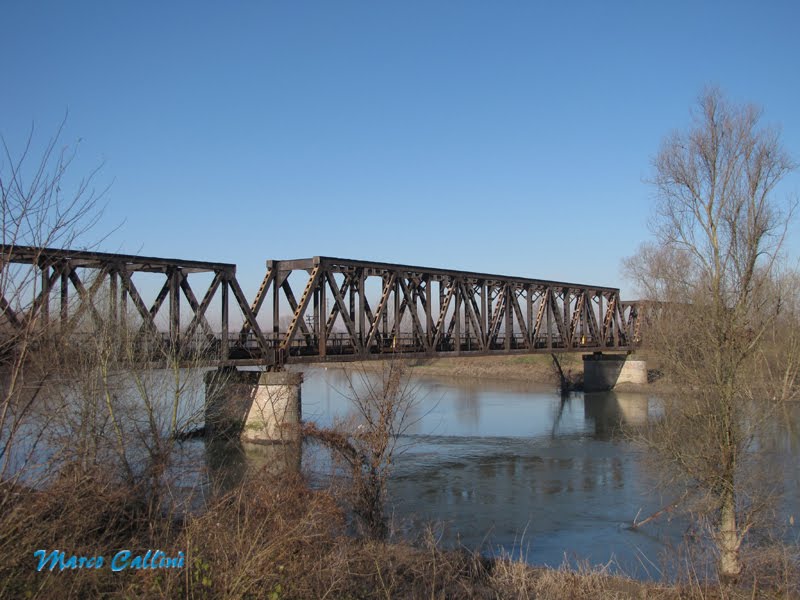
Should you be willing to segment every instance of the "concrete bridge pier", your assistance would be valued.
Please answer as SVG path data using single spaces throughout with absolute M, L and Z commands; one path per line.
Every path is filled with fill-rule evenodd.
M 604 354 L 600 352 L 583 355 L 584 377 L 584 391 L 589 392 L 605 391 L 613 389 L 616 385 L 624 383 L 647 384 L 647 367 L 645 361 L 632 359 L 630 355 L 620 354 Z
M 205 374 L 206 392 L 205 415 L 206 434 L 211 437 L 233 439 L 239 439 L 243 442 L 258 444 L 295 443 L 300 441 L 301 399 L 302 374 L 291 372 L 272 372 L 240 371 L 235 368 L 222 368 Z

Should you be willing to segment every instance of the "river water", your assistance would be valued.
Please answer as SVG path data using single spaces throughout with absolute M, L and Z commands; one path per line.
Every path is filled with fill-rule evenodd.
M 411 425 L 401 438 L 389 486 L 389 510 L 400 529 L 417 533 L 428 523 L 444 545 L 479 549 L 485 554 L 509 553 L 535 564 L 558 566 L 564 563 L 602 565 L 638 578 L 659 578 L 674 572 L 674 562 L 690 524 L 685 518 L 668 514 L 635 531 L 628 527 L 638 514 L 640 520 L 671 503 L 679 493 L 660 492 L 644 452 L 624 433 L 658 416 L 659 402 L 648 394 L 626 392 L 576 393 L 564 398 L 552 387 L 500 381 L 478 380 L 415 379 Z M 309 369 L 303 376 L 303 418 L 325 425 L 352 412 L 348 380 L 338 369 Z M 784 499 L 778 511 L 787 526 L 786 539 L 795 543 L 800 539 L 800 488 L 797 467 L 800 449 L 797 433 L 777 426 L 769 443 L 775 469 L 783 472 Z M 324 470 L 312 448 L 304 450 L 305 468 Z M 790 416 L 795 424 L 800 421 L 798 407 L 793 405 Z M 787 525 L 790 515 L 796 524 Z
M 415 532 L 429 522 L 444 545 L 479 549 L 486 554 L 508 553 L 525 558 L 530 563 L 557 566 L 564 562 L 606 564 L 639 577 L 659 577 L 663 553 L 679 542 L 687 524 L 678 520 L 658 522 L 644 531 L 633 531 L 628 527 L 637 514 L 648 515 L 672 500 L 653 491 L 654 481 L 645 470 L 641 453 L 620 434 L 620 424 L 640 425 L 657 411 L 657 403 L 646 394 L 624 393 L 573 394 L 563 399 L 552 387 L 485 381 L 415 380 L 417 401 L 410 419 L 413 423 L 399 441 L 399 452 L 389 485 L 389 510 L 400 527 Z M 352 411 L 347 380 L 339 370 L 306 370 L 303 388 L 303 418 L 326 425 Z M 310 448 L 303 459 L 312 470 L 317 462 Z

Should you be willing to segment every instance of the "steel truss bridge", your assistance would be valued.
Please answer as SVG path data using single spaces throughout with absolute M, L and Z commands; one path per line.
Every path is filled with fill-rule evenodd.
M 569 352 L 632 351 L 639 341 L 638 304 L 621 301 L 617 288 L 328 257 L 267 261 L 267 270 L 254 298 L 248 300 L 236 276 L 236 264 L 207 262 L 84 251 L 0 245 L 2 333 L 9 340 L 17 333 L 39 328 L 79 336 L 110 325 L 132 333 L 141 347 L 217 366 L 257 365 L 278 368 L 287 363 L 419 357 Z M 157 278 L 155 297 L 146 302 L 143 285 L 134 281 L 144 275 Z

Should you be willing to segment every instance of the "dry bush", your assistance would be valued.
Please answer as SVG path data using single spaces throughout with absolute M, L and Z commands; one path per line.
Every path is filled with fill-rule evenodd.
M 78 479 L 65 472 L 64 476 L 42 491 L 15 487 L 0 518 L 0 551 L 4 558 L 0 565 L 0 597 L 37 597 L 41 598 L 94 597 L 121 588 L 130 577 L 130 573 L 112 573 L 109 568 L 61 571 L 57 568 L 52 572 L 46 567 L 40 572 L 36 571 L 37 560 L 33 553 L 40 548 L 46 551 L 61 550 L 68 556 L 104 556 L 108 559 L 121 549 L 142 550 L 152 547 L 153 539 L 168 539 L 170 523 L 149 520 L 145 502 L 131 488 L 110 483 L 99 476 L 82 475 Z
M 262 472 L 246 479 L 241 487 L 218 500 L 203 514 L 190 519 L 176 546 L 187 549 L 187 566 L 185 572 L 147 573 L 140 578 L 137 594 L 160 594 L 166 597 L 213 598 L 453 598 L 496 597 L 488 585 L 486 561 L 468 552 L 444 551 L 432 542 L 421 548 L 353 537 L 347 534 L 344 514 L 329 491 L 311 491 L 301 476 L 295 473 L 272 475 Z
M 747 547 L 743 553 L 744 570 L 740 578 L 739 586 L 742 597 L 748 592 L 768 598 L 800 598 L 800 548 L 797 544 L 791 545 L 781 540 L 772 540 L 764 544 L 754 547 Z
M 577 569 L 565 562 L 559 569 L 533 567 L 522 560 L 503 555 L 494 562 L 492 577 L 492 584 L 498 598 L 553 600 L 568 598 L 576 600 L 602 598 L 612 599 L 667 598 L 675 598 L 673 590 L 634 581 L 620 575 L 613 575 L 608 572 L 608 565 L 592 567 L 588 565 L 580 565 Z
M 620 598 L 797 598 L 797 547 L 772 547 L 772 551 L 747 557 L 748 568 L 738 587 L 725 587 L 692 573 L 675 586 L 640 583 L 610 573 L 607 567 L 572 567 L 566 563 L 559 569 L 536 568 L 506 555 L 492 560 L 465 550 L 444 550 L 430 533 L 417 545 L 355 538 L 347 533 L 345 514 L 328 490 L 311 490 L 300 474 L 288 472 L 275 475 L 263 471 L 249 474 L 237 489 L 217 499 L 202 513 L 187 516 L 182 524 L 148 513 L 145 502 L 122 487 L 67 473 L 47 491 L 24 490 L 15 492 L 0 520 L 0 549 L 7 558 L 0 568 L 0 597 L 79 598 L 94 597 L 143 598 L 261 598 L 290 599 L 321 598 L 426 598 L 437 599 L 484 598 L 557 599 Z M 147 549 L 161 549 L 174 556 L 179 550 L 186 554 L 186 568 L 112 572 L 108 568 L 36 573 L 33 548 L 64 549 L 68 554 L 109 557 L 122 548 L 143 554 Z
M 690 537 L 702 539 L 707 535 L 695 532 L 682 543 L 671 549 L 667 556 L 664 571 L 672 573 L 669 585 L 663 588 L 674 595 L 668 597 L 683 598 L 691 600 L 720 599 L 733 600 L 759 598 L 787 599 L 800 597 L 800 546 L 786 543 L 785 539 L 774 532 L 768 536 L 761 536 L 757 543 L 748 544 L 742 550 L 743 571 L 735 582 L 721 578 L 716 567 L 718 553 L 712 542 L 698 543 Z M 707 522 L 704 527 L 712 527 Z
M 342 513 L 331 496 L 324 492 L 310 490 L 300 475 L 288 473 L 273 476 L 263 473 L 245 479 L 241 486 L 213 503 L 204 514 L 190 519 L 178 545 L 187 549 L 187 578 L 180 584 L 188 587 L 184 591 L 191 597 L 262 597 L 273 590 L 281 597 L 288 594 L 300 597 L 316 588 L 314 565 L 334 547 L 338 535 L 342 533 L 344 521 Z

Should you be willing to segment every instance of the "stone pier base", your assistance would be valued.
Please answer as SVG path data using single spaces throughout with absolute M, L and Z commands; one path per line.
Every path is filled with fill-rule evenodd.
M 647 384 L 647 367 L 645 361 L 631 359 L 628 355 L 595 353 L 583 355 L 584 375 L 584 390 L 588 392 L 612 390 L 616 385 L 624 383 Z
M 241 439 L 246 442 L 261 443 L 298 441 L 300 437 L 301 397 L 302 374 L 290 372 L 265 372 L 260 375 L 253 401 L 245 420 Z
M 205 418 L 207 435 L 219 438 L 240 439 L 245 442 L 258 443 L 286 443 L 298 441 L 300 437 L 299 427 L 301 414 L 301 393 L 302 373 L 241 371 L 231 368 L 210 372 L 205 375 L 206 391 Z

